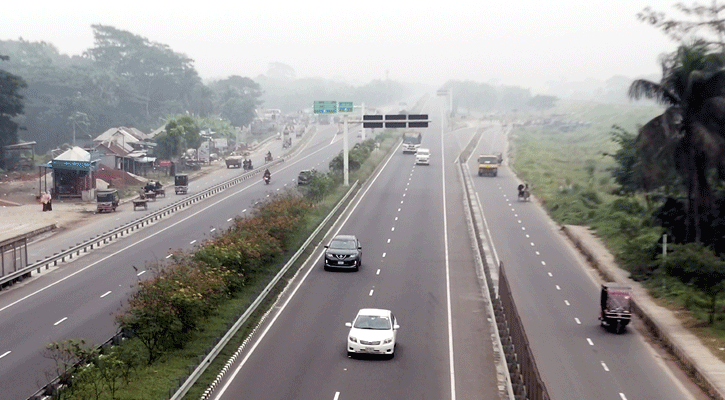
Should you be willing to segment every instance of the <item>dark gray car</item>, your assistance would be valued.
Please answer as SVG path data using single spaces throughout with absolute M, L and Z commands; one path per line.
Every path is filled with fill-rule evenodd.
M 324 269 L 329 270 L 334 268 L 343 269 L 352 269 L 357 271 L 361 264 L 362 247 L 360 242 L 354 235 L 338 235 L 333 238 L 328 245 L 325 246 L 324 263 Z

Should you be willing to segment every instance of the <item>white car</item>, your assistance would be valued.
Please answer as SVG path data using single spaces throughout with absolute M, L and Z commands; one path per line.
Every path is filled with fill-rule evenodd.
M 350 328 L 347 340 L 347 355 L 351 357 L 356 354 L 370 354 L 394 356 L 397 332 L 399 326 L 396 319 L 390 310 L 367 308 L 359 310 L 355 318 L 352 323 L 348 322 L 344 325 Z
M 416 154 L 416 164 L 422 164 L 429 165 L 430 154 L 430 150 L 426 148 L 418 148 Z

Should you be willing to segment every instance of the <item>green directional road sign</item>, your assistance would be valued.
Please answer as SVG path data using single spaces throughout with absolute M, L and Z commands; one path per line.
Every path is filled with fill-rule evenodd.
M 338 105 L 338 112 L 341 113 L 352 113 L 353 111 L 353 103 L 351 102 L 339 102 Z
M 337 112 L 337 101 L 314 101 L 313 110 L 314 114 L 333 114 Z

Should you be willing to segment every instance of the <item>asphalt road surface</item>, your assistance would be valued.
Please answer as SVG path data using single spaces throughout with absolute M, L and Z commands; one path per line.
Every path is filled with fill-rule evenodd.
M 515 301 L 540 371 L 552 399 L 609 399 L 613 400 L 640 399 L 689 399 L 693 397 L 646 341 L 633 325 L 623 334 L 614 334 L 600 327 L 598 316 L 599 289 L 596 276 L 586 268 L 542 209 L 536 202 L 519 202 L 517 196 L 518 180 L 506 165 L 502 166 L 497 177 L 478 177 L 476 155 L 506 150 L 505 129 L 498 127 L 486 131 L 468 163 L 492 240 L 497 258 L 503 262 Z
M 213 395 L 214 399 L 395 399 L 499 399 L 489 328 L 471 251 L 471 243 L 463 216 L 461 187 L 453 160 L 460 151 L 460 136 L 471 136 L 472 130 L 441 137 L 440 100 L 432 100 L 426 110 L 434 121 L 424 133 L 422 146 L 432 149 L 431 166 L 414 166 L 414 157 L 397 150 L 363 192 L 352 211 L 339 225 L 336 234 L 355 234 L 362 241 L 362 266 L 358 272 L 330 272 L 322 270 L 321 247 L 311 264 L 305 266 L 286 297 L 281 299 L 276 313 L 266 320 Z M 347 322 L 351 321 L 359 309 L 365 307 L 389 308 L 395 314 L 400 324 L 395 357 L 389 360 L 370 357 L 348 358 L 346 352 Z
M 154 262 L 163 262 L 172 250 L 193 248 L 230 224 L 233 218 L 245 214 L 255 202 L 274 193 L 296 186 L 298 170 L 314 168 L 325 171 L 331 158 L 342 149 L 341 135 L 336 135 L 336 126 L 320 126 L 305 148 L 294 158 L 272 169 L 272 184 L 264 185 L 261 179 L 251 179 L 196 204 L 122 239 L 117 240 L 84 256 L 0 293 L 0 391 L 2 399 L 25 399 L 57 375 L 51 360 L 42 355 L 46 344 L 52 341 L 83 338 L 92 343 L 99 343 L 111 337 L 116 331 L 114 316 L 123 309 L 129 294 L 134 290 L 137 282 L 152 275 L 148 269 Z M 119 219 L 111 227 L 104 221 L 33 245 L 33 252 L 50 254 L 59 243 L 73 244 L 113 227 L 138 216 L 139 212 L 124 211 L 108 215 Z M 224 169 L 193 183 L 192 188 L 207 187 L 242 171 L 235 169 Z M 176 195 L 170 193 L 168 201 Z

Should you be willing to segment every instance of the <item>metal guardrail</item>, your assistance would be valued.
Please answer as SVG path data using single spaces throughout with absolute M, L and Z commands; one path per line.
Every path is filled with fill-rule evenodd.
M 257 310 L 281 279 L 309 246 L 324 227 L 357 188 L 359 182 L 357 181 L 352 184 L 350 188 L 343 197 L 333 209 L 310 235 L 298 250 L 268 284 L 253 302 L 197 366 L 174 393 L 169 400 L 178 400 L 182 398 L 196 382 L 210 364 L 219 354 L 237 332 Z M 210 387 L 205 392 L 202 397 L 204 400 L 209 395 L 220 381 L 220 377 L 217 377 Z M 231 363 L 236 359 L 236 355 L 231 359 Z
M 493 309 L 499 341 L 505 359 L 509 381 L 512 393 L 509 393 L 509 398 L 532 400 L 549 400 L 548 392 L 540 376 L 523 327 L 515 307 L 515 303 L 505 276 L 502 262 L 500 262 L 498 276 L 494 279 L 492 270 L 495 266 L 488 265 L 483 268 L 483 273 Z M 473 235 L 477 249 L 483 260 L 486 260 L 483 241 L 486 234 L 482 230 L 482 211 L 478 207 L 472 188 L 473 186 L 467 166 L 467 161 L 483 131 L 479 129 L 458 159 L 463 178 L 466 197 L 466 205 L 471 211 L 471 216 L 473 220 Z M 494 283 L 498 280 L 498 286 Z
M 215 185 L 198 193 L 183 198 L 173 203 L 136 220 L 87 240 L 35 263 L 4 276 L 0 277 L 0 288 L 8 284 L 30 276 L 34 270 L 40 273 L 43 268 L 48 269 L 96 248 L 135 231 L 177 211 L 231 187 L 260 173 L 266 168 L 283 163 L 285 159 L 281 158 L 254 170 Z

